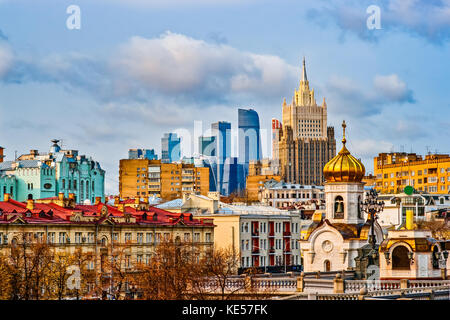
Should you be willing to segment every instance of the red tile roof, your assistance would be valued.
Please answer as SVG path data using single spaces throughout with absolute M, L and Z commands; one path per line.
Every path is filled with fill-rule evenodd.
M 55 203 L 34 203 L 34 210 L 27 209 L 27 204 L 10 199 L 9 200 L 0 202 L 0 224 L 9 223 L 13 222 L 19 217 L 27 223 L 39 224 L 44 223 L 71 223 L 75 224 L 94 223 L 100 223 L 107 218 L 102 216 L 102 208 L 106 206 L 108 213 L 108 217 L 123 217 L 124 213 L 119 210 L 115 207 L 107 204 L 101 203 L 93 205 L 77 205 L 73 208 L 63 207 Z M 193 218 L 191 213 L 173 213 L 155 207 L 151 207 L 147 210 L 138 210 L 133 207 L 124 207 L 125 214 L 129 214 L 136 218 L 136 224 L 167 225 L 175 225 L 181 223 L 188 226 L 215 226 L 210 219 L 206 220 Z M 70 217 L 77 212 L 81 212 L 83 216 L 100 217 L 93 222 L 70 221 Z

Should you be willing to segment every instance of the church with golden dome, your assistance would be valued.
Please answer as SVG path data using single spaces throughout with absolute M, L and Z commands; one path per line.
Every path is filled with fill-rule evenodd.
M 348 270 L 356 267 L 355 259 L 358 255 L 358 250 L 368 245 L 371 225 L 361 210 L 360 205 L 364 197 L 364 182 L 362 182 L 365 172 L 365 168 L 361 161 L 355 158 L 346 147 L 346 139 L 345 135 L 346 125 L 345 120 L 342 125 L 343 131 L 342 150 L 324 166 L 323 173 L 326 181 L 325 190 L 326 207 L 325 212 L 316 212 L 310 225 L 303 230 L 301 235 L 300 244 L 303 255 L 304 272 L 312 272 L 319 271 L 323 272 Z M 380 244 L 383 239 L 382 227 L 375 221 L 374 228 L 376 239 L 376 244 Z

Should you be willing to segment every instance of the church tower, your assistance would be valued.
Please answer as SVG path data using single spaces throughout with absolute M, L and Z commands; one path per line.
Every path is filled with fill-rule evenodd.
M 325 179 L 326 211 L 326 218 L 332 223 L 357 224 L 365 222 L 363 214 L 360 209 L 359 203 L 363 200 L 364 190 L 364 183 L 361 182 L 365 172 L 365 167 L 359 160 L 352 156 L 346 147 L 346 139 L 345 135 L 346 125 L 344 120 L 342 125 L 343 129 L 342 149 L 337 155 L 326 164 L 323 170 Z
M 303 256 L 304 272 L 329 271 L 338 271 L 356 268 L 356 259 L 363 248 L 370 246 L 369 237 L 371 230 L 371 220 L 365 220 L 360 205 L 364 195 L 364 184 L 362 180 L 365 173 L 364 165 L 350 153 L 346 146 L 345 131 L 346 127 L 345 120 L 342 125 L 343 131 L 342 148 L 339 153 L 324 165 L 323 172 L 326 181 L 325 186 L 326 211 L 323 218 L 322 211 L 316 211 L 310 224 L 302 227 L 300 245 Z M 383 234 L 380 226 L 375 220 L 374 225 L 375 243 L 379 244 L 383 239 Z

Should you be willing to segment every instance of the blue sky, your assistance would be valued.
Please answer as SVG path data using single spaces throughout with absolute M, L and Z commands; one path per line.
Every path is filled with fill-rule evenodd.
M 52 138 L 63 138 L 64 147 L 77 149 L 99 161 L 107 172 L 107 193 L 117 193 L 118 161 L 127 156 L 127 148 L 140 147 L 160 149 L 160 139 L 164 132 L 183 129 L 193 131 L 194 121 L 203 121 L 203 130 L 209 129 L 211 121 L 226 120 L 237 124 L 237 107 L 252 107 L 259 113 L 262 127 L 269 130 L 271 117 L 281 118 L 281 104 L 284 97 L 290 102 L 299 80 L 301 59 L 306 56 L 308 76 L 319 104 L 325 95 L 329 110 L 329 125 L 335 125 L 339 150 L 341 134 L 340 124 L 344 118 L 348 125 L 348 148 L 357 157 L 362 158 L 368 171 L 373 171 L 373 158 L 378 152 L 401 151 L 424 153 L 428 150 L 450 153 L 449 131 L 450 17 L 450 0 L 421 1 L 417 0 L 278 1 L 236 0 L 70 0 L 0 0 L 0 145 L 6 148 L 7 159 L 13 159 L 15 150 L 19 155 L 31 149 L 48 150 Z M 378 5 L 381 9 L 381 30 L 369 30 L 366 26 L 368 5 Z M 66 26 L 68 5 L 78 5 L 81 10 L 81 30 L 69 30 Z M 266 155 L 270 155 L 269 139 L 266 144 Z

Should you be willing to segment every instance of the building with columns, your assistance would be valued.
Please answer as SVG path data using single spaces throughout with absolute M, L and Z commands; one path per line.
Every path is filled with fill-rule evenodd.
M 349 152 L 346 147 L 345 129 L 346 125 L 344 120 L 343 125 L 343 146 L 340 152 L 324 166 L 323 173 L 326 180 L 325 187 L 325 199 L 326 204 L 325 217 L 318 211 L 313 217 L 313 221 L 306 229 L 302 230 L 300 244 L 303 255 L 304 272 L 329 271 L 336 271 L 347 270 L 356 266 L 355 259 L 358 255 L 358 250 L 369 243 L 369 235 L 371 231 L 371 225 L 370 220 L 366 220 L 359 204 L 364 198 L 364 185 L 362 181 L 365 171 L 364 165 Z M 379 224 L 375 222 L 376 243 L 379 244 L 383 239 L 382 229 Z

